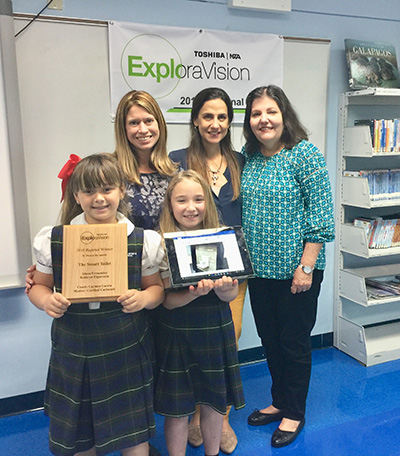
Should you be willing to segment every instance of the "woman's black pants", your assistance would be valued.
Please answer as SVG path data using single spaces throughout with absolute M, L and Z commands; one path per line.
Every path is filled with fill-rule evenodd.
M 272 379 L 272 405 L 278 409 L 283 410 L 285 417 L 294 420 L 300 420 L 304 418 L 311 371 L 311 333 L 316 320 L 318 295 L 323 277 L 323 271 L 314 269 L 311 289 L 306 292 L 298 293 L 293 295 L 290 291 L 292 280 L 281 280 L 257 278 L 249 279 L 248 284 L 252 309 L 258 334 L 262 342 Z

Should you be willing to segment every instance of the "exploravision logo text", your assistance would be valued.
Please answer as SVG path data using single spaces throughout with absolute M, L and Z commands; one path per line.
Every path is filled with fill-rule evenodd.
M 193 50 L 193 58 L 190 63 L 183 62 L 178 50 L 166 39 L 158 35 L 143 34 L 135 37 L 124 48 L 121 59 L 122 73 L 126 82 L 131 89 L 137 87 L 140 77 L 140 87 L 144 90 L 151 92 L 155 82 L 162 94 L 160 98 L 167 96 L 174 90 L 182 79 L 186 79 L 210 81 L 251 81 L 250 69 L 244 66 L 240 66 L 241 57 L 239 53 L 218 51 L 198 50 Z

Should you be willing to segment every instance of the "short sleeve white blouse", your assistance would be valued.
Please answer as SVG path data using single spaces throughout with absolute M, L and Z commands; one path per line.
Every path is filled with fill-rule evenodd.
M 162 244 L 160 235 L 156 232 L 152 230 L 144 230 L 143 250 L 142 261 L 142 276 L 148 276 L 157 272 L 161 269 L 165 269 L 165 251 Z M 52 226 L 46 226 L 41 229 L 39 233 L 34 237 L 33 248 L 37 263 L 36 267 L 38 271 L 47 274 L 52 274 L 51 239 Z M 127 227 L 128 237 L 134 229 L 133 223 L 120 213 L 117 213 L 117 223 L 126 223 Z M 71 221 L 71 225 L 83 225 L 87 224 L 84 213 L 81 213 Z

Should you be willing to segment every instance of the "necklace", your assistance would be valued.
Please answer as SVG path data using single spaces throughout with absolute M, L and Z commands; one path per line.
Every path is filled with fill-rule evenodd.
M 215 185 L 216 185 L 216 181 L 220 178 L 219 177 L 218 175 L 220 171 L 222 166 L 223 160 L 222 153 L 221 155 L 221 160 L 220 164 L 217 168 L 216 170 L 213 170 L 207 165 L 208 168 L 211 173 L 212 184 Z M 216 168 L 215 162 L 213 160 L 209 159 L 209 160 Z

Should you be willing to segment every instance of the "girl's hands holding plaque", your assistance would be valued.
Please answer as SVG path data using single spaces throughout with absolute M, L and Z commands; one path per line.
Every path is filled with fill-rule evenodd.
M 117 300 L 123 307 L 122 311 L 125 313 L 130 313 L 137 312 L 145 308 L 152 309 L 160 305 L 164 298 L 164 287 L 159 272 L 148 276 L 142 276 L 141 285 L 142 290 L 130 289 L 124 294 L 120 296 Z
M 58 318 L 62 317 L 70 305 L 71 303 L 60 293 L 54 293 L 50 295 L 46 299 L 43 304 L 43 310 L 50 316 L 54 318 Z
M 127 291 L 124 295 L 120 296 L 117 300 L 123 307 L 122 311 L 125 313 L 131 313 L 139 311 L 146 308 L 147 302 L 146 296 L 144 292 L 134 289 L 132 289 Z

